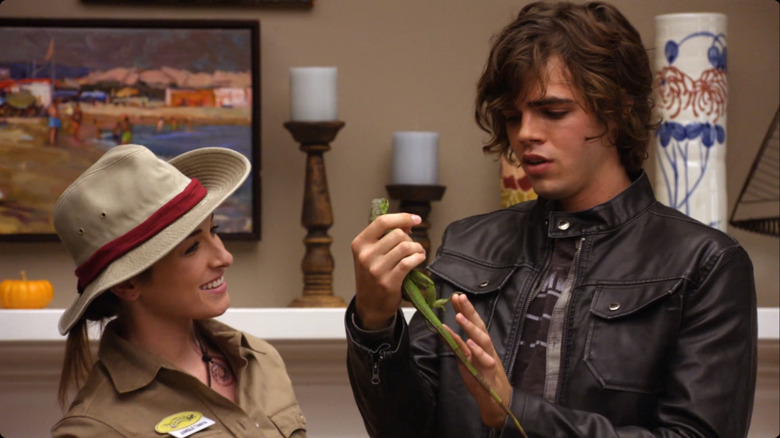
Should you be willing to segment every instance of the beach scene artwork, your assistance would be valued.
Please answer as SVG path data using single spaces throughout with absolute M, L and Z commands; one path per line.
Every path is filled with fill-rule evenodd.
M 253 175 L 214 213 L 222 235 L 227 238 L 259 239 L 259 183 L 257 175 L 259 158 L 258 40 L 258 22 L 222 21 L 152 21 L 142 22 L 112 21 L 20 20 L 0 20 L 0 97 L 0 240 L 56 240 L 52 223 L 52 212 L 59 195 L 85 170 L 105 152 L 120 144 L 142 144 L 164 160 L 196 148 L 214 146 L 227 147 L 246 155 L 254 165 Z

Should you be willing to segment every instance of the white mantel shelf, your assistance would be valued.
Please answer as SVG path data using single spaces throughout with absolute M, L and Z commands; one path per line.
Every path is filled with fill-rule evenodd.
M 242 330 L 269 341 L 336 341 L 345 339 L 343 320 L 345 308 L 232 308 L 218 319 L 237 329 Z M 64 340 L 57 330 L 57 323 L 64 309 L 18 310 L 1 309 L 0 314 L 0 342 L 14 341 L 27 342 Z M 779 327 L 780 313 L 779 308 L 758 308 L 758 336 L 760 340 L 780 340 L 780 331 Z M 414 308 L 403 308 L 408 320 L 414 312 Z
M 268 341 L 337 341 L 345 339 L 344 318 L 345 308 L 232 308 L 217 319 L 233 327 Z M 65 337 L 59 334 L 57 326 L 64 309 L 37 309 L 33 310 L 21 309 L 0 309 L 0 342 L 16 341 L 21 342 L 29 342 L 64 341 Z M 409 319 L 416 309 L 404 308 L 405 316 Z M 91 333 L 91 337 L 96 338 L 95 333 Z

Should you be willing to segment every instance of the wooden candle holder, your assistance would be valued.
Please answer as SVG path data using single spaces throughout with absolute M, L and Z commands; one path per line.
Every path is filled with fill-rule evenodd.
M 332 208 L 328 190 L 324 159 L 324 153 L 330 150 L 330 144 L 345 123 L 341 121 L 311 122 L 290 121 L 283 124 L 300 145 L 300 149 L 307 154 L 304 193 L 301 221 L 307 232 L 304 241 L 306 251 L 302 263 L 304 286 L 302 295 L 291 302 L 288 307 L 347 307 L 342 298 L 334 296 L 332 287 L 334 263 L 330 250 L 332 239 L 328 234 L 328 230 L 333 224 Z
M 419 267 L 423 268 L 427 265 L 430 254 L 430 241 L 428 235 L 428 230 L 430 226 L 428 219 L 431 208 L 431 201 L 437 201 L 441 200 L 445 191 L 446 187 L 438 185 L 416 185 L 394 184 L 392 185 L 387 185 L 386 189 L 390 198 L 396 200 L 400 200 L 399 211 L 415 214 L 421 217 L 422 221 L 418 226 L 412 228 L 411 232 L 411 236 L 413 240 L 420 243 L 426 251 L 426 259 Z

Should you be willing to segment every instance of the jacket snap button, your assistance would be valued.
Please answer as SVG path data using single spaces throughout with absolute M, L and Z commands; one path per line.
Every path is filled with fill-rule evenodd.
M 621 303 L 611 303 L 608 308 L 609 308 L 610 311 L 615 311 L 619 309 L 621 305 L 619 304 Z
M 489 281 L 484 281 L 480 283 L 479 286 L 481 288 L 487 287 L 489 283 Z
M 561 230 L 566 230 L 570 227 L 570 223 L 566 220 L 565 220 L 562 219 L 557 222 L 557 228 Z

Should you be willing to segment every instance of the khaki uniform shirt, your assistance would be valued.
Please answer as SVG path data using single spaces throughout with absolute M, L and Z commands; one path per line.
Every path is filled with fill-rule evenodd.
M 169 434 L 155 432 L 155 426 L 168 416 L 184 412 L 194 412 L 214 421 L 212 425 L 189 436 L 194 438 L 215 437 L 286 437 L 302 438 L 306 436 L 305 422 L 281 357 L 269 343 L 235 330 L 214 320 L 199 321 L 205 335 L 219 348 L 234 370 L 237 381 L 237 403 L 228 400 L 195 378 L 163 360 L 131 344 L 119 336 L 113 323 L 108 325 L 101 339 L 97 362 L 64 417 L 52 429 L 52 437 L 165 437 Z

